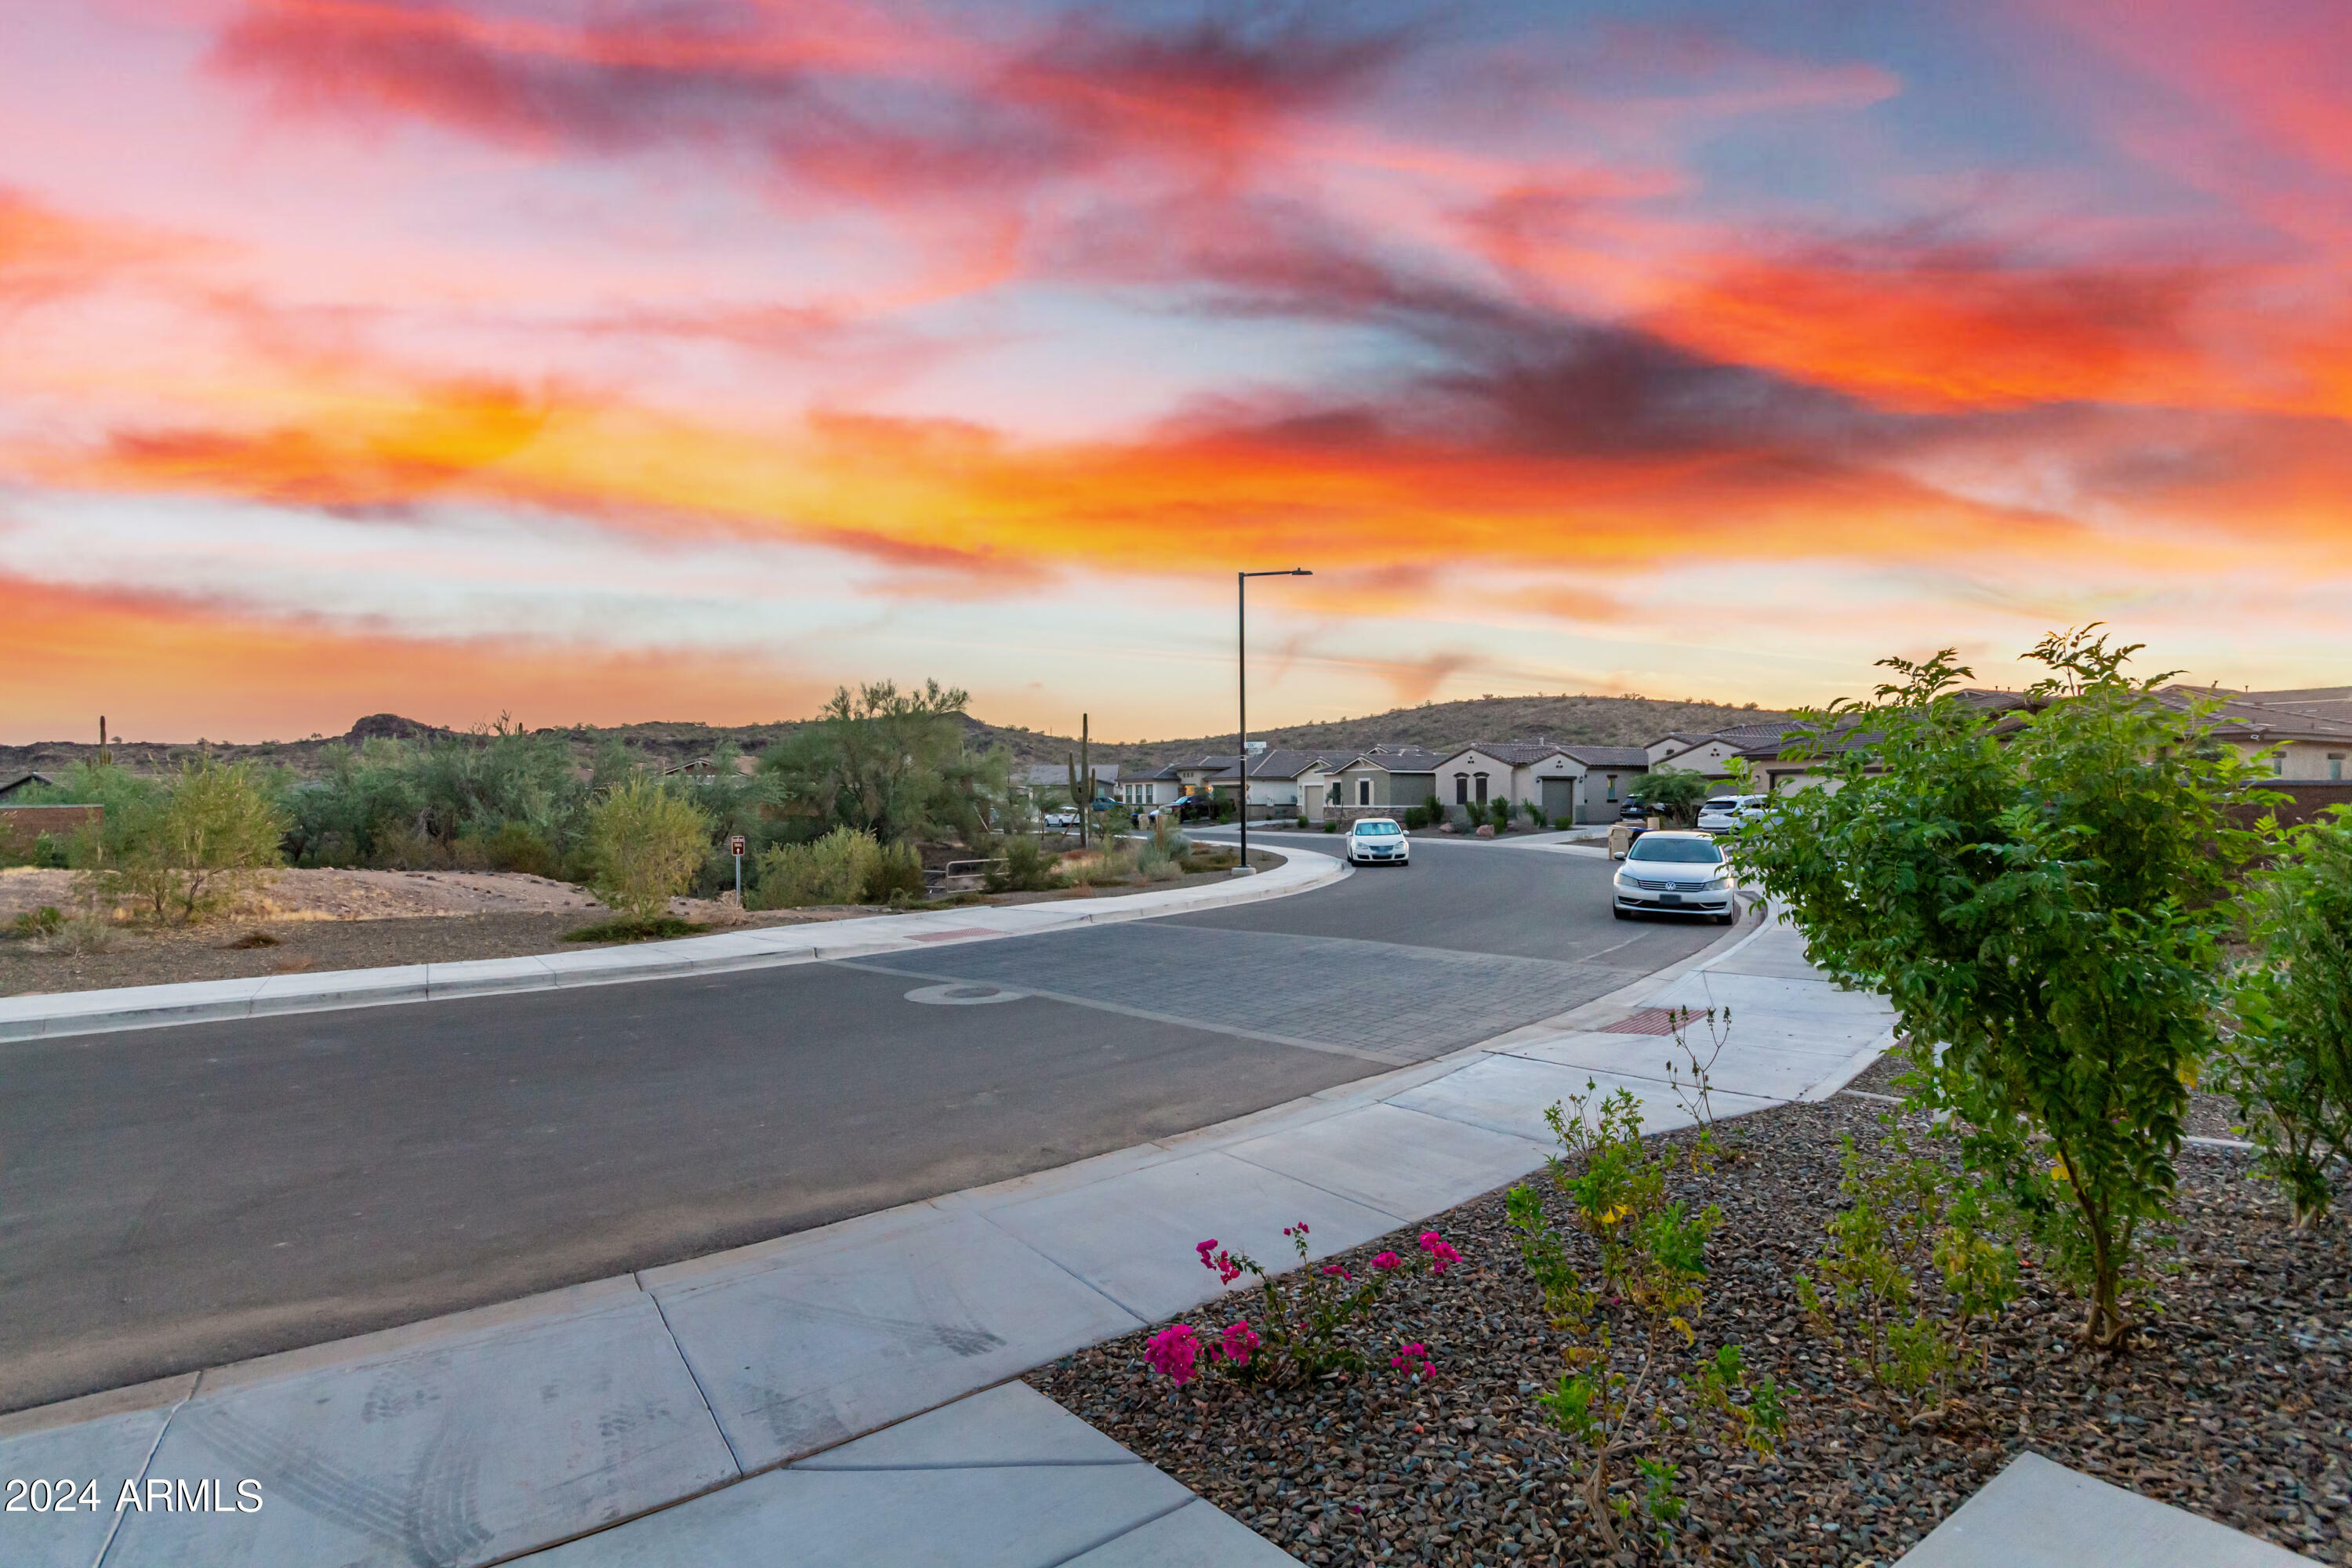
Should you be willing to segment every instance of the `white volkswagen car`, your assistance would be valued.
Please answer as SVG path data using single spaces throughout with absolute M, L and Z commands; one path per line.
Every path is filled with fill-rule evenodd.
M 1344 839 L 1346 858 L 1350 865 L 1388 864 L 1407 865 L 1410 859 L 1410 841 L 1401 826 L 1391 818 L 1364 818 L 1351 824 Z
M 1612 878 L 1612 914 L 1620 921 L 1644 912 L 1706 915 L 1721 924 L 1731 924 L 1738 912 L 1732 875 L 1721 847 L 1707 834 L 1679 830 L 1646 832 L 1630 847 L 1624 861 Z

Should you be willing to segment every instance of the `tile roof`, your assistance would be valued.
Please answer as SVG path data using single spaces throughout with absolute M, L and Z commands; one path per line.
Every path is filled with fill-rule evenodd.
M 1649 760 L 1645 747 L 1635 746 L 1568 745 L 1558 748 L 1561 753 L 1588 767 L 1648 769 Z
M 1355 753 L 1348 766 L 1359 762 L 1370 763 L 1393 773 L 1429 773 L 1453 754 L 1410 746 L 1380 746 Z
M 1515 767 L 1528 765 L 1552 756 L 1565 754 L 1565 747 L 1549 742 L 1518 742 L 1491 743 L 1481 742 L 1464 746 L 1452 754 L 1456 756 L 1473 750 Z

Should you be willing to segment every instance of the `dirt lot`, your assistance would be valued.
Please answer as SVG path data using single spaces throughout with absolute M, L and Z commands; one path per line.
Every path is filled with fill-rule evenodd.
M 0 996 L 533 954 L 611 943 L 566 942 L 565 932 L 609 919 L 611 911 L 577 886 L 520 874 L 299 869 L 281 872 L 233 916 L 189 928 L 126 923 L 116 925 L 108 952 L 75 953 L 22 939 L 0 939 Z M 673 900 L 671 913 L 717 931 L 867 917 L 890 911 L 870 905 L 746 912 L 717 900 Z M 0 928 L 43 904 L 73 910 L 72 872 L 13 868 L 0 871 Z M 1225 879 L 1220 869 L 1159 883 L 968 897 L 964 902 L 1019 904 L 1163 889 Z M 1279 857 L 1253 851 L 1252 860 L 1262 868 L 1278 863 Z

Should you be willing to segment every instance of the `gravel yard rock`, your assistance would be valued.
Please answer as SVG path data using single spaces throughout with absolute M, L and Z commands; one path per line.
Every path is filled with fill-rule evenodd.
M 2352 1247 L 2342 1218 L 2312 1234 L 2292 1231 L 2284 1205 L 2237 1152 L 2193 1151 L 2183 1156 L 2180 1223 L 2152 1239 L 2144 1343 L 2116 1362 L 2079 1352 L 2071 1342 L 2082 1309 L 2028 1273 L 2027 1291 L 1985 1335 L 1990 1360 L 1943 1417 L 1916 1429 L 1873 1408 L 1864 1381 L 1801 1322 L 1789 1277 L 1813 1258 L 1839 1199 L 1840 1133 L 1873 1139 L 1886 1104 L 1843 1095 L 1822 1104 L 1784 1106 L 1727 1125 L 1745 1157 L 1712 1173 L 1677 1178 L 1678 1196 L 1722 1207 L 1698 1348 L 1731 1341 L 1785 1389 L 1791 1427 L 1772 1460 L 1702 1450 L 1680 1456 L 1691 1514 L 1674 1545 L 1640 1560 L 1742 1565 L 1890 1564 L 2021 1451 L 2031 1448 L 2069 1466 L 2327 1563 L 2352 1563 Z M 1518 1260 L 1498 1192 L 1346 1256 L 1349 1268 L 1433 1225 L 1464 1251 L 1465 1263 L 1444 1279 L 1402 1281 L 1366 1331 L 1367 1348 L 1418 1339 L 1431 1347 L 1439 1373 L 1423 1387 L 1392 1378 L 1265 1392 L 1205 1377 L 1179 1392 L 1144 1365 L 1145 1331 L 1040 1368 L 1028 1381 L 1307 1563 L 1605 1563 L 1574 1489 L 1581 1474 L 1565 1440 L 1543 1422 L 1532 1397 L 1559 1376 L 1559 1342 Z M 1202 1214 L 1201 1234 L 1220 1235 L 1217 1215 Z

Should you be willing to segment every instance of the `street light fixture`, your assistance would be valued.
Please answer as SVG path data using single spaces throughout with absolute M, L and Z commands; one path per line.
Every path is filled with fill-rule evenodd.
M 1246 582 L 1253 577 L 1302 577 L 1314 574 L 1308 569 L 1295 569 L 1237 573 L 1237 665 L 1239 735 L 1237 803 L 1239 827 L 1239 874 L 1249 872 L 1247 836 L 1248 784 L 1248 740 L 1246 721 L 1245 605 Z

